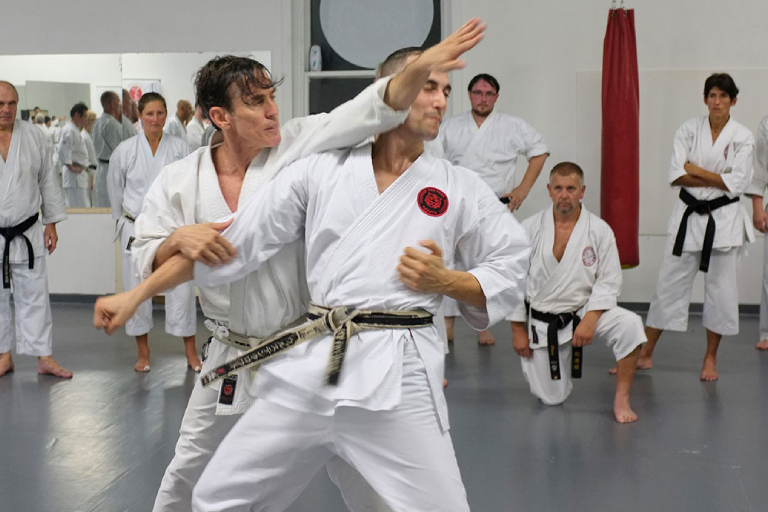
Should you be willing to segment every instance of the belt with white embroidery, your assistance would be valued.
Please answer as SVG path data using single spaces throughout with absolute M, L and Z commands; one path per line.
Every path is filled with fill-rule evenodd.
M 325 381 L 332 386 L 338 384 L 344 357 L 350 338 L 358 332 L 364 330 L 420 328 L 432 325 L 434 316 L 424 311 L 384 311 L 362 310 L 341 306 L 332 308 L 310 304 L 307 316 L 309 322 L 297 327 L 282 330 L 262 340 L 245 336 L 229 331 L 222 337 L 223 331 L 213 334 L 221 342 L 240 349 L 249 348 L 246 352 L 202 376 L 200 381 L 206 386 L 246 368 L 253 368 L 297 345 L 325 335 L 329 333 L 333 334 L 333 345 Z

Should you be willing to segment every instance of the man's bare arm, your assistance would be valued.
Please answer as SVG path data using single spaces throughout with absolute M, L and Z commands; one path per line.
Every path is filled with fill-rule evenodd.
M 193 261 L 199 261 L 210 266 L 219 265 L 229 262 L 237 253 L 234 248 L 220 233 L 232 223 L 232 218 L 226 222 L 218 223 L 206 223 L 179 227 L 160 245 L 153 261 L 153 270 L 160 268 L 169 258 L 178 253 L 182 254 Z
M 177 252 L 172 256 L 148 278 L 132 290 L 111 296 L 99 298 L 96 303 L 94 311 L 94 326 L 98 329 L 104 329 L 108 334 L 112 334 L 115 330 L 126 323 L 133 315 L 141 303 L 166 290 L 193 279 L 194 275 L 194 261 Z
M 465 66 L 465 61 L 459 57 L 471 49 L 482 40 L 486 26 L 477 18 L 473 18 L 440 43 L 428 49 L 393 78 L 388 85 L 384 98 L 385 103 L 395 110 L 404 110 L 410 107 L 429 78 L 431 72 L 449 72 L 454 70 L 461 69 Z
M 508 205 L 509 211 L 515 211 L 521 206 L 538 178 L 548 157 L 548 154 L 543 154 L 531 158 L 524 176 L 519 185 L 512 191 L 504 196 L 510 198 Z

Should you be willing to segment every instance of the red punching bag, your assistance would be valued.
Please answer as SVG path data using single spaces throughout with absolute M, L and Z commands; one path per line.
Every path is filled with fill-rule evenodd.
M 637 266 L 639 262 L 638 234 L 639 228 L 639 87 L 634 16 L 634 9 L 621 9 L 610 10 L 604 44 L 602 79 L 602 134 L 601 157 L 601 216 L 611 227 L 615 234 L 621 263 L 624 268 Z

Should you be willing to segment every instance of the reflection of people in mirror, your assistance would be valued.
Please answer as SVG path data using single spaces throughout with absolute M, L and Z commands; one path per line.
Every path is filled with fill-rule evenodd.
M 113 152 L 124 138 L 122 125 L 119 120 L 121 116 L 121 105 L 120 98 L 114 91 L 106 91 L 101 95 L 100 100 L 104 112 L 94 123 L 91 133 L 98 162 L 94 180 L 94 184 L 92 196 L 92 206 L 99 208 L 110 207 L 107 189 L 107 175 L 110 159 Z
M 2 267 L 3 281 L 0 294 L 0 377 L 14 370 L 11 352 L 12 340 L 16 339 L 16 353 L 38 357 L 38 374 L 67 378 L 72 378 L 72 372 L 61 367 L 52 357 L 52 318 L 48 291 L 45 250 L 50 254 L 56 249 L 57 242 L 56 223 L 66 219 L 64 201 L 51 164 L 51 150 L 42 131 L 26 122 L 16 121 L 18 93 L 12 84 L 0 80 L 0 205 L 0 232 L 2 243 L 10 246 L 4 254 Z M 11 306 L 11 280 L 13 284 L 14 312 Z
M 97 117 L 96 113 L 90 110 L 86 112 L 84 128 L 81 131 L 88 156 L 89 196 L 91 196 L 94 185 L 94 177 L 98 162 L 91 134 L 92 129 Z
M 107 183 L 113 218 L 117 221 L 118 235 L 122 249 L 122 264 L 123 286 L 128 291 L 139 284 L 139 278 L 130 249 L 134 234 L 134 223 L 141 210 L 145 194 L 163 167 L 185 157 L 189 152 L 187 141 L 162 132 L 168 115 L 164 98 L 159 93 L 146 93 L 139 101 L 137 111 L 143 127 L 143 131 L 119 144 L 110 159 Z M 170 290 L 166 295 L 166 333 L 184 338 L 187 363 L 192 370 L 200 371 L 201 362 L 196 353 L 195 343 L 196 323 L 196 310 L 194 286 L 188 283 Z M 138 359 L 134 369 L 144 373 L 150 370 L 150 353 L 148 345 L 148 334 L 153 325 L 151 301 L 145 301 L 126 325 L 126 334 L 135 336 L 138 347 Z
M 66 124 L 62 131 L 61 139 L 57 150 L 59 162 L 62 168 L 63 191 L 67 208 L 79 208 L 90 207 L 90 199 L 89 195 L 90 181 L 87 169 L 89 165 L 87 149 L 81 133 L 86 121 L 87 106 L 83 103 L 78 103 L 71 108 L 70 115 L 71 121 Z
M 205 131 L 206 125 L 202 109 L 199 104 L 197 104 L 192 118 L 186 127 L 187 131 L 187 141 L 190 147 L 190 151 L 194 151 L 203 145 L 203 136 Z
M 186 100 L 182 99 L 178 101 L 176 113 L 169 119 L 165 129 L 165 132 L 169 134 L 187 140 L 187 131 L 186 126 L 191 119 L 193 114 L 192 104 Z

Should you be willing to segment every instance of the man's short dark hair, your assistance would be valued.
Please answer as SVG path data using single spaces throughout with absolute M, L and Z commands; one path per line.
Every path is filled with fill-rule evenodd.
M 79 102 L 72 107 L 70 111 L 70 118 L 74 118 L 78 113 L 81 117 L 84 117 L 86 112 L 88 111 L 88 107 L 83 102 Z
M 112 91 L 106 91 L 100 95 L 100 102 L 103 108 L 106 108 L 111 102 L 115 100 L 120 101 L 120 97 L 116 93 Z
M 138 110 L 140 114 L 142 113 L 145 108 L 147 104 L 153 101 L 158 101 L 162 102 L 164 108 L 167 113 L 167 105 L 165 100 L 163 96 L 156 92 L 147 92 L 142 95 L 138 103 Z
M 409 57 L 421 55 L 425 50 L 422 48 L 413 46 L 399 49 L 389 55 L 377 68 L 376 77 L 380 78 L 392 75 L 401 71 L 405 68 L 406 62 Z
M 232 100 L 235 94 L 239 94 L 242 101 L 247 104 L 259 93 L 259 89 L 268 89 L 275 88 L 281 84 L 282 80 L 274 81 L 267 67 L 252 58 L 228 55 L 216 57 L 204 65 L 197 73 L 195 80 L 196 102 L 201 105 L 204 115 L 218 129 L 210 118 L 210 108 L 219 107 L 229 111 L 232 107 Z
M 490 75 L 491 74 L 481 73 L 472 78 L 469 83 L 467 91 L 471 92 L 473 87 L 478 81 L 482 80 L 486 82 L 494 88 L 497 94 L 499 93 L 500 89 L 499 83 L 496 78 Z
M 556 174 L 562 176 L 567 176 L 573 174 L 577 174 L 579 178 L 580 185 L 583 186 L 584 184 L 584 173 L 580 166 L 575 163 L 566 161 L 556 164 L 551 170 L 549 179 L 551 183 L 552 177 Z
M 736 99 L 739 92 L 739 90 L 731 76 L 726 73 L 715 73 L 706 78 L 704 89 L 704 98 L 706 99 L 712 89 L 716 87 L 728 94 L 731 100 Z

